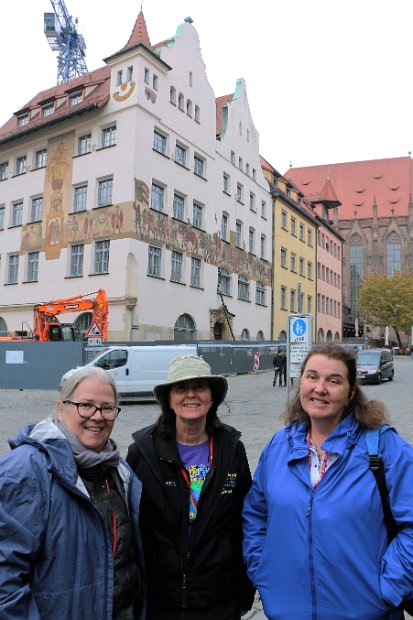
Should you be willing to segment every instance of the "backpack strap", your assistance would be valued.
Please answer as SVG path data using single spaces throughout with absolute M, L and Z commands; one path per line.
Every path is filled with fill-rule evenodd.
M 376 480 L 382 503 L 385 523 L 388 531 L 389 540 L 391 540 L 398 534 L 398 529 L 391 510 L 385 476 L 385 470 L 379 447 L 379 441 L 381 433 L 394 428 L 387 424 L 378 428 L 365 430 L 365 438 L 369 455 L 369 466 Z

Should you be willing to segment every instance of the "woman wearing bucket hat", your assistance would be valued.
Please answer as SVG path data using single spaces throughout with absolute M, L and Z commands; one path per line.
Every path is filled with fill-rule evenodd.
M 216 412 L 228 391 L 225 377 L 212 375 L 210 366 L 199 356 L 180 356 L 171 361 L 167 382 L 155 386 L 154 393 L 161 406 L 161 414 L 156 423 L 133 434 L 134 441 L 128 449 L 127 461 L 143 483 L 140 519 L 148 581 L 148 620 L 239 620 L 241 614 L 252 607 L 254 589 L 247 577 L 242 558 L 242 526 L 241 515 L 243 500 L 251 485 L 251 476 L 244 446 L 236 429 L 221 423 Z

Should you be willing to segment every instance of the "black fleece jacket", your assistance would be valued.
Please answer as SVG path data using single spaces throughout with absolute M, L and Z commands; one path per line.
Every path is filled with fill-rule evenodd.
M 148 583 L 148 609 L 176 609 L 206 608 L 234 602 L 243 610 L 251 609 L 255 590 L 246 575 L 242 557 L 242 506 L 244 498 L 251 485 L 251 475 L 244 446 L 236 429 L 226 425 L 214 436 L 214 449 L 213 466 L 207 476 L 199 499 L 197 517 L 190 533 L 188 528 L 189 490 L 181 471 L 182 464 L 178 452 L 175 438 L 167 439 L 154 424 L 133 434 L 134 443 L 129 446 L 127 461 L 143 483 L 143 490 L 140 509 L 140 525 L 143 541 Z

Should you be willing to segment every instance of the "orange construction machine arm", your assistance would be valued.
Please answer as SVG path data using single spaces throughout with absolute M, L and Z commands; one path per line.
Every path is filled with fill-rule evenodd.
M 108 323 L 108 305 L 106 293 L 102 288 L 97 291 L 60 300 L 54 300 L 41 304 L 37 304 L 34 308 L 34 327 L 33 329 L 35 338 L 41 341 L 48 341 L 48 328 L 49 324 L 58 322 L 56 316 L 63 313 L 89 310 L 93 311 L 93 320 L 101 330 L 103 339 L 107 341 Z M 97 293 L 95 298 L 91 299 L 87 299 L 87 297 Z

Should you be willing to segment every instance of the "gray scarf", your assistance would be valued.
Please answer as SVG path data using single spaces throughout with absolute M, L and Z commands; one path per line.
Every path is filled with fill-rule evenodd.
M 119 450 L 115 442 L 109 438 L 106 444 L 100 452 L 88 449 L 81 443 L 75 434 L 70 431 L 60 419 L 54 419 L 53 422 L 65 436 L 73 452 L 77 467 L 82 468 L 89 468 L 97 465 L 104 464 L 115 467 L 119 464 L 120 456 Z

